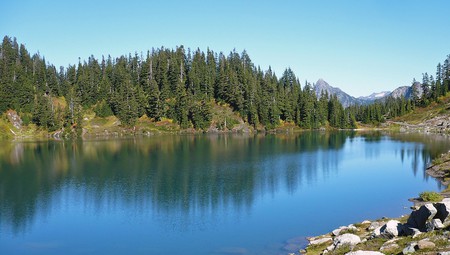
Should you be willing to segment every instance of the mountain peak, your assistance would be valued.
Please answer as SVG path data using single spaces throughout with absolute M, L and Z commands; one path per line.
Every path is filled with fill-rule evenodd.
M 315 85 L 318 86 L 330 86 L 326 81 L 321 78 L 319 79 L 318 80 Z
M 314 86 L 314 90 L 318 98 L 319 97 L 321 96 L 322 92 L 327 92 L 329 96 L 334 95 L 336 95 L 338 99 L 343 105 L 345 107 L 358 103 L 358 100 L 355 98 L 342 91 L 341 89 L 330 86 L 326 81 L 321 78 L 316 82 Z

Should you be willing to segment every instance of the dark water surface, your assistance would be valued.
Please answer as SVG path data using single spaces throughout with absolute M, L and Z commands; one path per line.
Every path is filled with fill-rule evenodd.
M 0 254 L 288 254 L 283 248 L 285 240 L 295 237 L 315 235 L 329 231 L 339 226 L 384 216 L 394 217 L 410 213 L 408 198 L 416 196 L 420 191 L 441 189 L 438 182 L 425 174 L 424 169 L 433 157 L 450 149 L 449 140 L 440 136 L 360 134 L 344 132 L 331 133 L 309 132 L 298 135 L 256 136 L 229 135 L 209 136 L 167 136 L 133 139 L 73 142 L 61 141 L 29 142 L 0 142 Z

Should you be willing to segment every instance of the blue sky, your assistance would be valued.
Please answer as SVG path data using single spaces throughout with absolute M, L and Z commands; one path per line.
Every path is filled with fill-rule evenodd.
M 172 48 L 180 44 L 195 50 L 198 46 L 203 51 L 208 47 L 217 52 L 222 51 L 227 54 L 234 49 L 241 53 L 245 48 L 254 63 L 265 71 L 270 65 L 279 77 L 285 68 L 291 67 L 304 85 L 306 79 L 312 83 L 321 78 L 355 96 L 368 95 L 373 92 L 392 90 L 399 86 L 410 85 L 413 78 L 420 80 L 423 72 L 435 73 L 437 63 L 443 61 L 450 52 L 450 0 L 373 0 L 247 1 L 168 1 L 157 1 L 81 0 L 77 1 L 23 0 L 1 0 L 0 34 L 16 37 L 19 43 L 24 43 L 31 53 L 40 52 L 48 62 L 58 66 L 78 63 L 78 58 L 86 59 L 91 55 L 100 58 L 109 54 L 114 57 L 135 52 L 145 52 L 153 47 Z

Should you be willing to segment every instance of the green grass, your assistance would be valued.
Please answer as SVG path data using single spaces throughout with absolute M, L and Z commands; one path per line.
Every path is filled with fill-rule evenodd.
M 421 193 L 420 192 L 419 196 L 423 201 L 428 202 L 438 202 L 442 201 L 443 197 L 442 195 L 436 192 L 428 191 L 426 191 Z

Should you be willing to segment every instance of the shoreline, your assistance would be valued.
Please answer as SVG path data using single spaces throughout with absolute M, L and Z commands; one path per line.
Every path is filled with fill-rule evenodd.
M 351 224 L 347 226 L 342 226 L 330 232 L 318 236 L 308 237 L 306 239 L 308 243 L 305 247 L 301 247 L 298 253 L 287 253 L 290 255 L 300 254 L 309 255 L 328 254 L 339 255 L 371 255 L 394 254 L 409 254 L 450 255 L 450 191 L 448 187 L 439 193 L 444 199 L 440 202 L 432 202 L 424 201 L 420 198 L 412 198 L 408 200 L 413 203 L 411 215 L 397 218 L 382 218 L 374 221 L 364 220 L 363 222 Z M 437 158 L 433 160 L 432 164 L 426 168 L 425 173 L 441 182 L 442 185 L 448 186 L 450 182 L 450 151 L 442 154 Z M 425 224 L 426 221 L 426 229 L 417 230 L 417 229 L 410 227 L 416 216 L 421 212 L 428 212 L 429 207 L 431 213 L 421 215 Z M 441 208 L 444 208 L 445 215 L 438 223 L 437 220 Z M 433 214 L 435 207 L 440 209 Z

